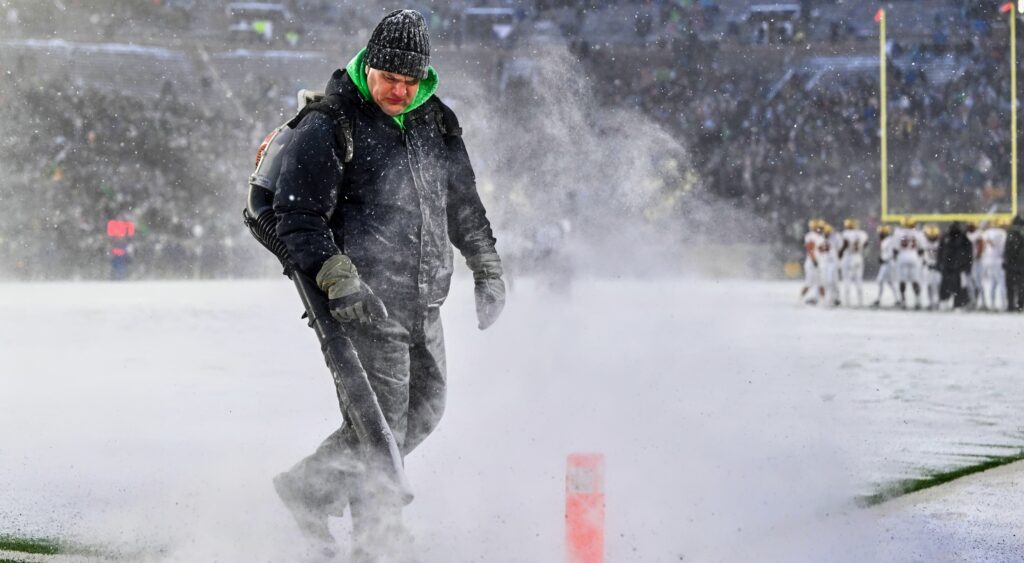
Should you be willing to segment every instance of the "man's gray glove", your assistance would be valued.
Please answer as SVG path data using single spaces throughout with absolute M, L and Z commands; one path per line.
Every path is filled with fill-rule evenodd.
M 473 272 L 475 287 L 476 310 L 478 319 L 478 328 L 482 330 L 486 329 L 494 323 L 502 311 L 505 303 L 506 289 L 505 284 L 502 279 L 503 271 L 500 258 L 497 253 L 486 253 L 467 258 L 467 264 Z
M 385 319 L 389 316 L 383 303 L 366 284 L 361 281 L 354 265 L 346 255 L 339 254 L 331 257 L 324 263 L 316 277 L 317 284 L 328 296 L 331 315 L 337 320 L 343 322 L 355 321 L 368 322 Z

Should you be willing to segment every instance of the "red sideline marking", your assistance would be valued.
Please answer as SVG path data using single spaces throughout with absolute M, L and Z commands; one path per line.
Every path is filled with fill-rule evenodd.
M 602 563 L 604 559 L 604 532 L 605 510 L 604 483 L 604 454 L 576 454 L 568 455 L 566 477 L 566 525 L 567 559 L 568 563 Z

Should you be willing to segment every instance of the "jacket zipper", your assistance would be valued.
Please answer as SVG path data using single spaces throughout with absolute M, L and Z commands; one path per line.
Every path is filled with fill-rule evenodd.
M 414 164 L 415 152 L 408 141 L 406 128 L 402 128 L 402 137 L 403 143 L 406 147 L 408 164 L 421 217 L 419 228 L 419 253 L 417 265 L 417 289 L 419 290 L 421 285 L 425 284 L 423 277 L 424 241 L 424 226 L 426 219 L 424 216 L 424 206 L 422 190 L 416 172 Z M 426 298 L 426 291 L 420 298 Z

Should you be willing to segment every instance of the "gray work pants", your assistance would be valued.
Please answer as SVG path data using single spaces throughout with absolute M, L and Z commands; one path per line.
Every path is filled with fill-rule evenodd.
M 387 422 L 404 457 L 419 445 L 437 426 L 444 411 L 446 390 L 446 373 L 443 331 L 438 306 L 411 312 L 393 311 L 387 320 L 366 324 L 356 322 L 346 323 L 344 331 L 353 344 Z M 326 507 L 333 514 L 339 514 L 350 501 L 356 501 L 360 493 L 358 439 L 354 429 L 347 421 L 341 427 L 326 438 L 315 452 L 298 463 L 290 472 L 304 479 L 310 503 Z M 353 502 L 353 516 L 357 516 L 357 502 Z

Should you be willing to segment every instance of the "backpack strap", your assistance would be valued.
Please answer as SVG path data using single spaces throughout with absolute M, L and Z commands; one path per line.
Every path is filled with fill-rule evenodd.
M 305 105 L 286 125 L 294 130 L 308 113 L 315 111 L 321 112 L 331 118 L 335 127 L 335 136 L 338 148 L 344 153 L 343 163 L 347 163 L 351 161 L 354 155 L 353 122 L 347 113 L 348 108 L 340 94 L 330 94 L 319 100 Z
M 438 98 L 435 95 L 433 113 L 435 121 L 443 137 L 447 139 L 453 137 L 462 137 L 462 131 L 457 118 L 454 112 Z

